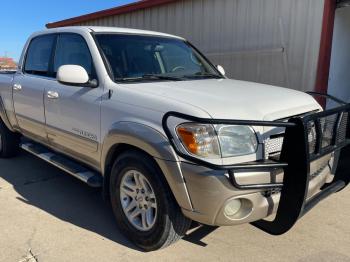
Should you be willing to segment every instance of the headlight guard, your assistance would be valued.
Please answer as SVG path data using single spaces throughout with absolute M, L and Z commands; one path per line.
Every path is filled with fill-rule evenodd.
M 162 123 L 165 132 L 168 137 L 171 144 L 178 155 L 184 159 L 214 169 L 226 169 L 237 164 L 242 163 L 257 161 L 258 152 L 261 152 L 263 148 L 261 139 L 254 130 L 255 127 L 261 128 L 264 127 L 276 127 L 285 128 L 294 125 L 288 122 L 276 121 L 242 120 L 212 119 L 210 118 L 200 118 L 176 112 L 169 112 L 164 115 Z M 240 139 L 240 143 L 235 143 L 235 147 L 230 147 L 232 140 L 236 141 Z M 198 136 L 198 132 L 202 137 L 197 141 Z M 198 155 L 197 149 L 201 149 Z M 178 130 L 181 130 L 181 134 L 179 134 Z M 215 131 L 216 136 L 212 136 Z M 204 131 L 203 127 L 206 127 Z

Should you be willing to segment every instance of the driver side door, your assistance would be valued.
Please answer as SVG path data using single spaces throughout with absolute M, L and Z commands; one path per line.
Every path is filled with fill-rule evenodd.
M 81 161 L 97 167 L 99 162 L 100 130 L 100 109 L 103 92 L 103 88 L 101 85 L 95 88 L 84 86 L 79 86 L 63 84 L 55 80 L 45 91 L 44 102 L 45 106 L 46 126 L 47 133 L 50 144 L 57 149 Z M 53 64 L 53 74 L 56 75 L 60 66 L 65 65 L 79 65 L 83 67 L 89 75 L 90 79 L 97 79 L 93 60 L 87 43 L 83 36 L 78 34 L 66 33 L 58 35 Z

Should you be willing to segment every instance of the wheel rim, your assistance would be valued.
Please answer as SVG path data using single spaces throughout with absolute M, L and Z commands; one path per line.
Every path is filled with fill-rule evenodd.
M 143 174 L 135 170 L 131 170 L 125 173 L 121 181 L 120 188 L 120 199 L 123 211 L 132 226 L 141 231 L 147 231 L 151 229 L 154 225 L 156 221 L 157 215 L 157 203 L 153 188 L 147 178 Z

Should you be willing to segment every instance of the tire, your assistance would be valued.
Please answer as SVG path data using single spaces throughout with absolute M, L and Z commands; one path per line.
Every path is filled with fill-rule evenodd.
M 9 158 L 13 157 L 17 155 L 19 151 L 19 146 L 20 138 L 19 134 L 14 133 L 9 130 L 5 125 L 1 119 L 0 120 L 0 157 L 3 158 Z
M 151 251 L 160 249 L 169 246 L 184 236 L 191 225 L 191 220 L 185 217 L 173 196 L 168 185 L 164 180 L 164 176 L 152 158 L 145 154 L 137 151 L 128 151 L 117 158 L 113 166 L 110 181 L 110 195 L 112 208 L 119 227 L 123 234 L 133 242 L 137 246 L 146 251 Z M 134 176 L 138 176 L 138 181 L 143 181 L 147 192 L 154 192 L 154 200 L 152 193 L 149 194 L 150 198 L 148 204 L 148 209 L 143 209 L 149 216 L 145 223 L 142 222 L 142 213 L 134 219 L 129 220 L 126 210 L 129 205 L 132 206 L 133 196 L 137 189 L 131 192 L 132 196 L 124 194 L 125 189 L 121 191 L 121 185 L 125 188 L 134 183 L 136 188 L 136 179 L 132 180 Z M 141 197 L 135 199 L 136 207 L 134 210 L 136 213 L 141 210 L 139 205 Z M 145 225 L 150 226 L 147 229 Z M 139 194 L 143 193 L 139 190 Z M 125 181 L 128 181 L 126 186 Z

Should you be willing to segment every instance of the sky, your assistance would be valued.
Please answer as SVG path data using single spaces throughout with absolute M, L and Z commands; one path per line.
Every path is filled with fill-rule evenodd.
M 22 51 L 22 49 L 27 39 L 33 32 L 45 29 L 45 24 L 89 13 L 138 1 L 136 0 L 69 0 L 47 1 L 43 0 L 17 1 L 6 1 L 2 0 L 0 4 L 0 57 L 6 55 L 13 58 L 18 61 Z

